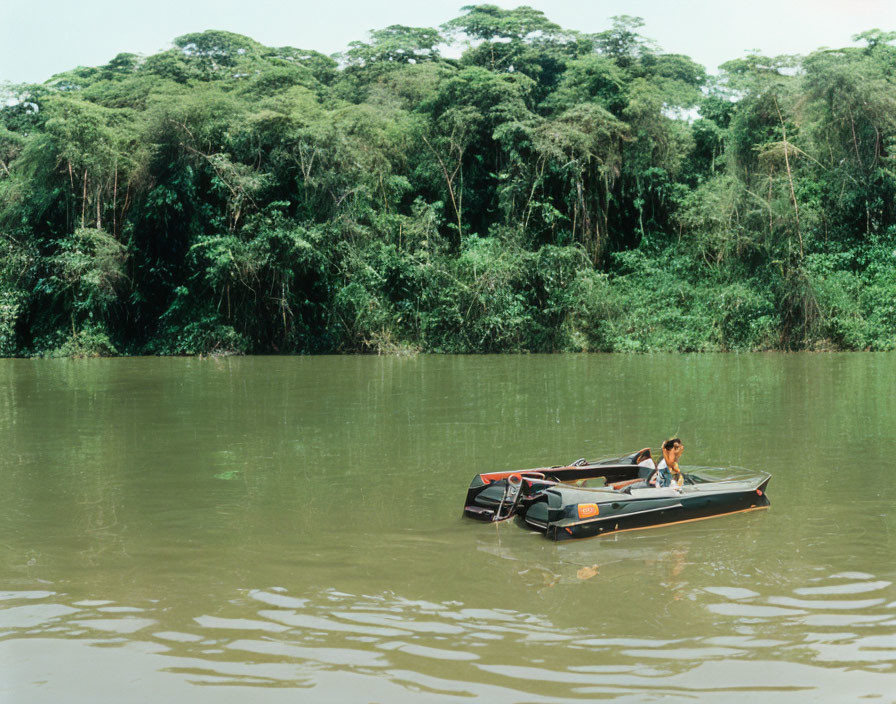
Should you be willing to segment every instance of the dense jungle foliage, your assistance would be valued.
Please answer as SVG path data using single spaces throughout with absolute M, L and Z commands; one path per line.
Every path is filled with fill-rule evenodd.
M 683 55 L 665 53 L 639 33 L 639 18 L 615 17 L 609 30 L 591 35 L 563 29 L 534 9 L 478 5 L 437 29 L 387 26 L 333 58 L 306 49 L 266 47 L 240 34 L 210 31 L 178 37 L 170 50 L 148 57 L 121 53 L 103 67 L 77 68 L 38 85 L 6 85 L 0 116 L 0 355 L 388 352 L 605 351 L 785 349 L 892 349 L 896 344 L 896 57 L 895 34 L 872 30 L 856 37 L 857 46 L 798 57 L 747 56 L 727 62 L 716 77 Z

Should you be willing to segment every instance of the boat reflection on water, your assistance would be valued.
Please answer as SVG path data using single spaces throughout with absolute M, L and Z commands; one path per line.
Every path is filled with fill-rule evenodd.
M 569 588 L 586 583 L 626 592 L 640 582 L 653 591 L 668 592 L 670 598 L 677 600 L 685 597 L 693 541 L 707 542 L 708 531 L 695 526 L 684 534 L 676 527 L 639 534 L 618 533 L 596 543 L 592 541 L 565 542 L 559 551 L 555 545 L 541 540 L 536 532 L 520 531 L 508 522 L 496 534 L 491 532 L 476 541 L 476 551 L 492 560 L 492 566 L 504 574 L 504 579 L 536 593 L 557 588 Z M 741 525 L 738 532 L 743 534 Z

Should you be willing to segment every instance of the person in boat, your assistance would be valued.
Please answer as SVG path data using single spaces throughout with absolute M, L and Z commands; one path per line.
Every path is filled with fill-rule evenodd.
M 678 461 L 683 451 L 683 444 L 680 438 L 676 437 L 665 441 L 662 446 L 663 457 L 657 465 L 657 470 L 648 481 L 649 485 L 656 488 L 670 487 L 679 488 L 683 485 L 683 476 L 678 465 Z

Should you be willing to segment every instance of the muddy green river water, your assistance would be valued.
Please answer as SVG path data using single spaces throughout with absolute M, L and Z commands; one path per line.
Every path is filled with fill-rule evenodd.
M 349 703 L 722 702 L 894 702 L 896 687 L 896 354 L 575 355 L 59 360 L 0 360 L 0 702 L 345 702 Z M 474 473 L 608 457 L 658 443 L 675 433 L 684 439 L 683 465 L 735 466 L 772 472 L 768 510 L 557 545 L 513 523 L 482 524 L 460 518 L 465 492 Z

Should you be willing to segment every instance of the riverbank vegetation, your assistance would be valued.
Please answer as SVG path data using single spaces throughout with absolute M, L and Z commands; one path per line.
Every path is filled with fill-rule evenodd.
M 686 56 L 665 53 L 640 34 L 638 18 L 615 17 L 609 30 L 590 35 L 561 28 L 537 10 L 479 5 L 437 29 L 394 26 L 375 31 L 334 59 L 311 50 L 268 47 L 234 33 L 210 31 L 178 37 L 170 50 L 146 57 L 122 53 L 102 67 L 73 69 L 39 85 L 8 86 L 0 117 L 0 355 L 563 351 L 693 351 L 775 349 L 893 349 L 896 341 L 896 35 L 875 30 L 857 36 L 855 46 L 802 56 L 733 58 L 713 77 Z

